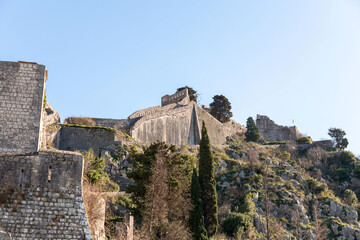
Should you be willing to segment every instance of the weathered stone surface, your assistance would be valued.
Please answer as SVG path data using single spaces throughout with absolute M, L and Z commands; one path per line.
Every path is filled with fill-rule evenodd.
M 181 102 L 181 105 L 187 105 L 190 101 L 188 91 L 188 89 L 186 88 L 182 90 L 175 93 L 175 94 L 168 96 L 170 95 L 166 95 L 161 98 L 161 105 L 162 107 L 173 103 L 177 103 Z M 185 100 L 185 101 L 182 100 L 186 99 Z
M 31 154 L 0 154 L 0 224 L 6 232 L 10 232 L 14 239 L 91 239 L 82 196 L 82 181 L 83 159 L 81 154 L 69 152 L 51 152 L 39 152 Z
M 281 126 L 274 123 L 269 117 L 260 115 L 257 115 L 256 124 L 259 129 L 260 134 L 264 139 L 266 141 L 286 141 L 295 140 L 302 136 L 301 135 L 296 127 L 296 126 L 287 127 L 285 126 Z
M 10 233 L 5 232 L 0 230 L 0 240 L 11 240 L 12 239 Z
M 115 132 L 109 131 L 104 129 L 77 127 L 72 126 L 62 125 L 61 128 L 58 148 L 61 150 L 66 150 L 73 151 L 77 150 L 82 151 L 86 151 L 92 148 L 96 153 L 100 148 L 104 148 L 112 144 L 117 140 Z
M 126 132 L 128 133 L 129 125 L 130 124 L 128 120 L 129 119 L 113 119 L 95 118 L 90 118 L 95 122 L 96 126 L 98 126 L 109 127 Z
M 60 125 L 60 117 L 59 115 L 53 107 L 47 102 L 46 101 L 45 109 L 43 112 L 43 121 L 41 135 L 41 149 L 46 148 L 50 145 L 52 147 L 58 147 L 58 132 L 60 128 L 59 123 Z
M 225 142 L 227 137 L 243 130 L 242 126 L 232 121 L 224 124 L 220 122 L 212 116 L 205 110 L 197 105 L 195 102 L 192 101 L 187 104 L 169 103 L 163 107 L 158 106 L 140 110 L 129 116 L 130 128 L 130 134 L 134 139 L 143 144 L 150 144 L 158 140 L 163 141 L 169 144 L 182 145 L 195 145 L 199 144 L 201 136 L 200 129 L 204 121 L 212 144 L 221 144 Z
M 35 152 L 39 150 L 40 146 L 40 136 L 42 117 L 42 112 L 45 84 L 45 66 L 34 63 L 16 62 L 6 62 L 0 61 L 0 153 L 6 153 Z
M 82 183 L 83 159 L 81 154 L 59 151 L 39 151 L 40 145 L 45 138 L 43 126 L 43 104 L 45 84 L 45 67 L 36 63 L 12 62 L 0 62 L 0 224 L 1 230 L 10 233 L 13 239 L 91 239 L 91 237 L 82 196 Z M 47 121 L 44 116 L 45 125 L 58 122 L 55 112 L 49 112 L 53 117 Z M 10 239 L 5 235 L 6 239 Z

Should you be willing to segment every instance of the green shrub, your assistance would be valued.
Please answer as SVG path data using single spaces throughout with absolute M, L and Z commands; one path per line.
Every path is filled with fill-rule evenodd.
M 353 206 L 353 205 L 358 203 L 358 200 L 356 195 L 352 190 L 348 189 L 347 188 L 344 192 L 344 201 L 347 205 L 352 206 Z
M 312 144 L 312 139 L 308 137 L 304 137 L 306 136 L 302 137 L 301 137 L 296 140 L 296 143 L 301 144 Z
M 222 226 L 223 231 L 229 236 L 235 237 L 235 235 L 240 227 L 244 227 L 245 232 L 249 227 L 251 227 L 253 223 L 252 224 L 253 219 L 252 217 L 246 214 L 240 213 L 231 213 L 231 215 L 223 221 Z
M 320 193 L 326 190 L 327 189 L 327 185 L 319 182 L 318 180 L 311 178 L 307 180 L 307 183 L 310 191 L 316 194 Z

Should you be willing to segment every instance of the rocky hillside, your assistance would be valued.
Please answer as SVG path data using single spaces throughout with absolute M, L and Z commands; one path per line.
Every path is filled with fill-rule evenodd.
M 358 177 L 358 160 L 351 153 L 313 144 L 298 144 L 294 142 L 268 144 L 266 145 L 244 142 L 244 136 L 240 134 L 229 139 L 226 144 L 213 148 L 216 164 L 216 173 L 219 213 L 220 232 L 213 239 L 266 239 L 267 235 L 272 239 L 360 239 L 360 227 L 358 221 L 358 212 L 360 208 L 356 196 L 359 192 Z M 132 161 L 130 152 L 135 146 L 122 145 L 115 151 L 103 152 L 103 157 L 107 159 L 107 165 L 106 170 L 112 179 L 122 184 L 121 189 L 126 189 L 124 182 L 131 183 L 126 177 L 126 173 L 132 170 Z M 197 147 L 189 147 L 183 146 L 177 150 L 195 159 L 198 153 Z M 132 204 L 130 198 L 122 196 L 121 201 L 116 200 L 120 207 L 128 207 Z M 111 218 L 117 215 L 112 212 Z

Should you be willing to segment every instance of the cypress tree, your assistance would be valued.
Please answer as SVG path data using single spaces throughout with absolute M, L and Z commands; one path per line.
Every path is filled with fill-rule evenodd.
M 217 214 L 218 210 L 217 201 L 216 184 L 215 177 L 214 160 L 210 143 L 209 136 L 208 136 L 204 121 L 203 120 L 201 135 L 200 145 L 199 174 L 199 178 L 201 189 L 203 205 L 204 213 L 205 227 L 210 237 L 216 234 L 218 225 L 218 219 Z
M 207 233 L 204 224 L 203 206 L 201 198 L 201 189 L 198 176 L 196 170 L 194 167 L 193 172 L 191 184 L 191 202 L 193 206 L 193 209 L 190 214 L 189 222 L 190 230 L 192 231 L 194 240 L 208 240 Z
M 248 142 L 258 142 L 260 138 L 259 130 L 254 121 L 252 117 L 249 117 L 247 120 L 246 126 L 247 130 L 245 134 L 246 140 Z

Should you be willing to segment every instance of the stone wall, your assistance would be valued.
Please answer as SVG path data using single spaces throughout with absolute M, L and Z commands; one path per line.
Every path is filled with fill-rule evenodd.
M 112 119 L 94 118 L 90 118 L 95 122 L 96 126 L 110 127 L 119 130 L 124 131 L 126 132 L 129 128 L 129 121 L 126 119 Z
M 163 141 L 169 144 L 182 145 L 188 144 L 189 139 L 196 139 L 192 136 L 196 133 L 191 128 L 192 113 L 193 107 L 189 104 L 188 106 L 171 110 L 164 112 L 160 111 L 154 114 L 146 115 L 139 120 L 131 127 L 130 132 L 131 136 L 136 140 L 143 144 L 150 144 L 158 140 Z
M 173 103 L 177 103 L 181 101 L 183 99 L 189 97 L 188 90 L 187 88 L 183 89 L 184 90 L 179 91 L 172 95 L 166 95 L 161 98 L 161 105 L 162 107 Z
M 86 151 L 92 148 L 96 154 L 98 150 L 107 147 L 112 144 L 116 141 L 120 140 L 115 132 L 109 131 L 105 129 L 100 128 L 88 127 L 89 128 L 83 127 L 78 127 L 72 126 L 62 125 L 59 134 L 59 139 L 58 148 L 61 150 L 75 151 L 77 150 L 82 151 Z
M 34 63 L 14 62 L 6 62 L 0 61 L 0 153 L 8 153 L 35 152 L 39 150 L 40 146 L 40 136 L 42 117 L 42 110 L 45 85 L 45 66 Z
M 161 109 L 152 114 L 145 115 L 131 126 L 130 133 L 133 138 L 143 144 L 150 144 L 158 140 L 163 141 L 169 144 L 182 145 L 197 145 L 200 141 L 200 132 L 203 120 L 204 121 L 212 144 L 221 144 L 226 141 L 226 137 L 236 133 L 236 131 L 242 131 L 241 126 L 236 124 L 223 124 L 210 115 L 207 111 L 200 107 L 195 102 L 190 102 L 189 104 L 184 106 L 170 105 L 165 106 L 166 110 Z
M 264 139 L 266 141 L 289 141 L 298 139 L 301 135 L 296 127 L 297 126 L 286 127 L 288 126 L 281 126 L 274 123 L 269 117 L 260 115 L 257 115 L 256 124 L 259 129 L 260 134 Z
M 54 152 L 48 152 L 44 151 L 30 154 L 0 154 L 0 228 L 10 233 L 14 239 L 91 239 L 82 196 L 82 183 L 83 159 L 81 154 L 60 151 Z

